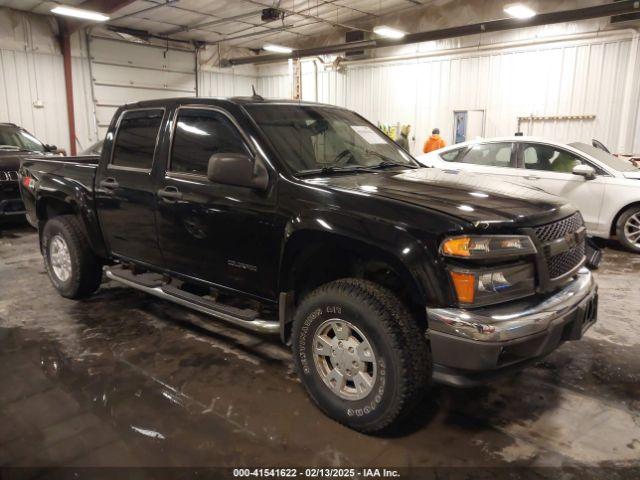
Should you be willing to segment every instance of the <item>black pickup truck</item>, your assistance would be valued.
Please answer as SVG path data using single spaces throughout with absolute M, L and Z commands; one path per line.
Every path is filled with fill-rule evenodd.
M 564 341 L 578 339 L 596 319 L 597 287 L 585 263 L 585 230 L 580 213 L 556 197 L 523 186 L 420 166 L 412 157 L 359 115 L 335 106 L 287 101 L 267 101 L 257 96 L 227 100 L 194 98 L 147 101 L 120 107 L 110 125 L 101 156 L 24 160 L 20 171 L 22 196 L 29 212 L 38 220 L 42 252 L 51 281 L 63 296 L 76 299 L 98 290 L 104 271 L 109 279 L 258 332 L 278 334 L 292 348 L 299 377 L 316 404 L 332 418 L 362 432 L 380 432 L 402 420 L 417 404 L 433 380 L 459 386 L 472 385 L 524 365 L 552 351 Z

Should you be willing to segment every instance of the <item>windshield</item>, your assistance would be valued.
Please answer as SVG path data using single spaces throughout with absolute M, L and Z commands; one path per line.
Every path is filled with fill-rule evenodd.
M 600 149 L 584 143 L 577 142 L 569 144 L 570 146 L 590 155 L 610 167 L 621 172 L 636 172 L 640 170 L 630 162 L 617 157 Z
M 308 174 L 333 171 L 357 171 L 361 169 L 399 166 L 413 168 L 419 166 L 412 157 L 366 121 L 352 112 L 336 108 L 318 106 L 253 104 L 246 107 L 250 114 L 272 143 L 284 162 L 297 174 Z
M 0 126 L 0 149 L 25 150 L 37 152 L 44 152 L 45 150 L 44 145 L 38 140 L 26 131 L 12 126 L 9 127 L 5 126 Z

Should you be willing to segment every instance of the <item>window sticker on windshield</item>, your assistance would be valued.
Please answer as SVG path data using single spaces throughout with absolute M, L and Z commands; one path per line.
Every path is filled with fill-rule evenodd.
M 385 140 L 377 133 L 374 130 L 367 126 L 351 126 L 352 129 L 366 141 L 370 144 L 386 144 Z

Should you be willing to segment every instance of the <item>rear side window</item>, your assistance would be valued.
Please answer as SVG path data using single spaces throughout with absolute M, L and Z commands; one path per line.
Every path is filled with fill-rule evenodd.
M 152 166 L 156 143 L 164 112 L 162 109 L 150 109 L 146 110 L 138 110 L 125 112 L 121 119 L 114 145 L 112 165 L 121 167 L 150 170 Z
M 484 166 L 505 167 L 513 167 L 512 162 L 512 143 L 490 143 L 486 144 L 479 144 L 472 147 L 460 161 L 464 163 Z
M 207 171 L 209 158 L 214 154 L 221 153 L 235 153 L 250 154 L 238 130 L 226 116 L 220 112 L 208 109 L 191 109 L 185 108 L 179 110 L 173 141 L 170 166 L 170 171 L 178 173 L 185 173 L 206 175 Z

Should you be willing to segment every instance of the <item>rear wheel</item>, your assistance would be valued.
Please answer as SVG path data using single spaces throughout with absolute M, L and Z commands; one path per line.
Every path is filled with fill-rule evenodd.
M 374 283 L 357 279 L 343 279 L 321 286 L 304 299 L 296 311 L 292 333 L 295 364 L 301 380 L 311 397 L 321 410 L 334 419 L 354 429 L 367 433 L 378 433 L 392 428 L 411 412 L 422 397 L 431 377 L 431 360 L 423 333 L 404 305 L 389 291 Z
M 101 282 L 102 276 L 102 267 L 98 258 L 94 255 L 84 234 L 76 218 L 70 215 L 63 215 L 50 220 L 45 224 L 42 236 L 42 248 L 46 269 L 51 281 L 62 296 L 69 298 L 80 298 L 89 295 L 97 290 Z
M 640 206 L 635 206 L 624 211 L 618 219 L 616 226 L 616 234 L 619 242 L 627 249 L 634 252 L 640 253 Z

